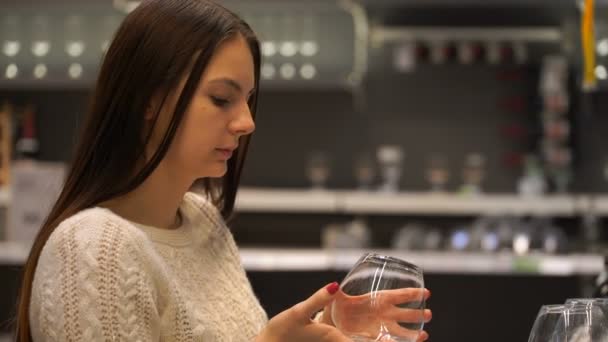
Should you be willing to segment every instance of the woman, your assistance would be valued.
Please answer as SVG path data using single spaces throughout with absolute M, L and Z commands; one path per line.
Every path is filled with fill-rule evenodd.
M 258 41 L 248 25 L 223 7 L 205 0 L 146 0 L 124 20 L 105 56 L 87 121 L 63 190 L 36 239 L 25 267 L 17 320 L 17 341 L 347 341 L 332 324 L 327 314 L 312 322 L 310 317 L 330 303 L 339 286 L 334 282 L 292 308 L 278 315 L 269 322 L 255 297 L 240 263 L 236 247 L 224 220 L 231 214 L 250 135 L 253 131 L 259 81 L 260 55 Z M 195 185 L 203 196 L 190 192 Z

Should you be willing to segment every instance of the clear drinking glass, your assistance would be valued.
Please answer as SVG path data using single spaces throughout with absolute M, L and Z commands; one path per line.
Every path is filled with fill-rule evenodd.
M 342 282 L 340 289 L 332 306 L 332 319 L 338 329 L 355 342 L 385 341 L 404 342 L 411 342 L 416 341 L 423 327 L 425 302 L 424 297 L 424 283 L 422 270 L 415 265 L 399 259 L 372 253 L 367 253 L 361 257 Z
M 598 305 L 579 305 L 565 304 L 563 305 L 546 305 L 541 308 L 534 323 L 528 342 L 585 342 L 606 341 L 608 338 L 608 322 L 605 314 Z

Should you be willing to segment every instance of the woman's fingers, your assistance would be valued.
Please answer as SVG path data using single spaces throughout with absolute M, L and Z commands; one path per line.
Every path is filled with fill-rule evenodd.
M 426 323 L 432 319 L 432 314 L 431 310 L 427 309 L 423 310 L 402 308 L 395 306 L 393 306 L 386 309 L 381 313 L 382 317 L 386 320 L 394 321 L 404 323 Z
M 297 304 L 290 309 L 292 315 L 295 319 L 305 323 L 310 322 L 310 318 L 317 312 L 322 309 L 332 301 L 339 288 L 339 284 L 334 282 L 319 290 L 307 299 Z
M 391 336 L 397 338 L 404 338 L 408 340 L 416 340 L 417 342 L 426 341 L 429 337 L 428 333 L 423 330 L 421 331 L 408 329 L 401 326 L 395 322 L 385 322 L 385 327 L 388 331 Z
M 381 297 L 383 302 L 389 304 L 401 304 L 410 302 L 425 301 L 430 297 L 430 291 L 426 289 L 414 288 L 403 288 L 399 289 L 385 290 L 379 292 L 377 296 Z

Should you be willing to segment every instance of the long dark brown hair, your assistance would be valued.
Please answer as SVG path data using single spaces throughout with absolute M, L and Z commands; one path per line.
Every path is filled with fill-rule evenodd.
M 207 0 L 149 0 L 143 2 L 126 17 L 116 33 L 103 61 L 86 121 L 63 189 L 36 237 L 24 268 L 20 293 L 17 305 L 16 338 L 19 342 L 31 341 L 29 318 L 29 306 L 34 274 L 43 246 L 60 222 L 80 211 L 134 190 L 153 172 L 167 152 L 204 71 L 216 49 L 223 42 L 240 34 L 246 39 L 253 57 L 255 69 L 255 88 L 259 87 L 260 54 L 258 41 L 250 27 L 236 15 L 223 7 Z M 149 134 L 145 130 L 144 115 L 153 95 L 160 94 L 165 100 L 183 77 L 188 77 L 180 96 L 162 142 L 155 153 L 144 166 L 140 165 Z M 250 137 L 244 136 L 234 158 L 229 160 L 226 174 L 221 179 L 202 179 L 202 186 L 226 219 L 232 214 L 238 185 Z M 258 90 L 249 101 L 251 112 L 255 116 Z

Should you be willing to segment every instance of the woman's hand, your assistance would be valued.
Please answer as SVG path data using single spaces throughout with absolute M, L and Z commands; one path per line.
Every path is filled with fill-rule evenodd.
M 330 303 L 339 289 L 338 283 L 332 283 L 321 289 L 306 300 L 279 314 L 271 319 L 268 324 L 258 336 L 254 342 L 310 342 L 314 341 L 325 342 L 353 342 L 332 326 L 314 323 L 310 318 L 317 312 Z
M 430 336 L 424 331 L 419 332 L 402 327 L 399 323 L 418 323 L 431 321 L 432 311 L 427 309 L 423 311 L 399 307 L 398 305 L 410 302 L 417 302 L 421 300 L 426 301 L 430 296 L 430 292 L 426 289 L 403 288 L 405 289 L 385 290 L 379 291 L 372 299 L 369 294 L 357 296 L 349 296 L 341 291 L 333 298 L 339 301 L 339 309 L 344 311 L 344 317 L 349 317 L 348 321 L 340 322 L 340 328 L 344 331 L 351 331 L 374 338 L 382 331 L 396 337 L 402 337 L 415 338 L 419 341 L 425 341 Z M 335 326 L 331 315 L 332 305 L 326 305 L 320 321 L 325 324 Z M 424 291 L 422 295 L 419 291 Z

